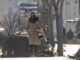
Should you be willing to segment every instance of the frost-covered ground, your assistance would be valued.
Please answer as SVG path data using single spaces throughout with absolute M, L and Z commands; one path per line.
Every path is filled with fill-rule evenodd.
M 74 56 L 74 55 L 78 50 L 80 47 L 80 45 L 76 44 L 64 44 L 63 47 L 64 53 L 63 51 L 64 56 L 69 56 L 67 55 L 73 56 Z M 57 43 L 55 46 L 55 53 L 57 50 Z
M 3 58 L 2 60 L 9 60 L 10 59 L 10 60 L 71 60 L 68 57 L 46 57 L 45 58 L 43 57 L 42 59 L 41 57 L 34 57 L 32 58 L 32 57 L 29 57 L 29 58 Z M 1 59 L 0 59 L 1 60 Z
M 73 56 L 74 56 L 74 55 L 78 50 L 80 47 L 80 45 L 74 44 L 64 44 L 63 46 L 64 52 L 63 52 L 65 57 L 58 57 L 58 56 L 47 58 L 49 57 L 43 58 L 45 57 L 39 58 L 32 57 L 34 58 L 31 59 L 36 60 L 41 60 L 39 59 L 43 60 L 41 59 L 48 60 L 70 60 L 68 56 L 68 55 Z M 16 60 L 23 60 L 27 59 L 29 58 L 17 58 Z M 57 50 L 57 43 L 55 46 L 55 53 Z M 0 47 L 0 55 L 2 55 L 2 49 Z M 14 58 L 15 59 L 10 58 L 11 60 L 15 60 L 16 59 Z M 31 58 L 30 56 L 29 59 L 30 60 Z M 76 59 L 71 59 L 74 60 Z M 6 58 L 3 59 L 4 60 Z M 1 59 L 0 58 L 0 60 L 1 60 Z M 6 60 L 7 60 L 8 59 L 6 59 Z

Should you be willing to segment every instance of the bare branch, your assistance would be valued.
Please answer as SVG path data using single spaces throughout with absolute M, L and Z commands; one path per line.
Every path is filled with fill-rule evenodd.
M 60 0 L 56 1 L 57 0 L 52 0 L 54 8 L 58 8 L 60 3 Z
M 54 8 L 55 6 L 56 8 L 56 4 L 55 0 L 52 0 Z
M 0 22 L 0 25 L 4 28 L 7 33 L 8 36 L 13 35 L 19 27 L 18 21 L 19 17 L 18 18 L 18 13 L 14 13 L 11 11 L 6 15 L 7 14 L 2 14 L 3 18 L 3 21 Z
M 58 0 L 56 6 L 58 7 L 60 3 L 60 0 Z
M 50 7 L 46 0 L 42 0 L 43 3 L 48 10 L 51 6 Z

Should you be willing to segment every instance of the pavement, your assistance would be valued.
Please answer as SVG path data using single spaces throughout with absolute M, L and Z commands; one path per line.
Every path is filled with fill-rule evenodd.
M 6 60 L 4 59 L 9 60 L 9 59 L 12 60 L 29 60 L 27 59 L 32 60 L 71 60 L 67 57 L 32 57 L 26 58 L 20 57 L 22 58 L 3 58 L 2 60 Z M 74 60 L 75 60 L 75 59 L 74 58 Z M 1 58 L 0 59 L 1 60 Z

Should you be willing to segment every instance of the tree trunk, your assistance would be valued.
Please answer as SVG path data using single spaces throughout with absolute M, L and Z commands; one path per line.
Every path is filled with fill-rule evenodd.
M 58 46 L 58 50 L 57 51 L 59 56 L 63 56 L 63 18 L 62 13 L 63 15 L 62 11 L 63 13 L 63 0 L 61 0 L 60 11 L 60 15 L 59 12 L 59 8 L 56 7 L 55 10 L 56 17 L 56 21 L 57 33 L 57 39 L 58 41 L 57 40 Z
M 80 16 L 80 0 L 79 1 L 79 18 Z
M 49 24 L 49 28 L 50 38 L 50 42 L 54 49 L 55 44 L 54 40 L 54 36 L 53 32 L 54 34 L 53 30 L 54 32 L 53 26 L 53 22 L 52 13 L 52 9 L 50 9 L 49 14 L 49 21 L 48 19 Z

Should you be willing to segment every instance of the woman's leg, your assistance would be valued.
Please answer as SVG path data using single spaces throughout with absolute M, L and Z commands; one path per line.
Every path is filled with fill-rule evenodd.
M 30 45 L 30 54 L 33 55 L 33 45 Z
M 35 44 L 34 49 L 35 55 L 37 55 L 37 50 L 38 46 L 36 45 Z
M 35 45 L 30 45 L 30 52 L 32 56 L 33 54 L 33 56 L 37 54 L 37 47 L 39 46 Z

